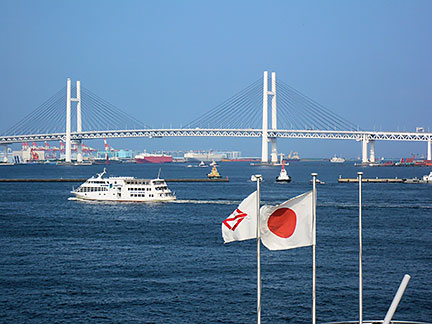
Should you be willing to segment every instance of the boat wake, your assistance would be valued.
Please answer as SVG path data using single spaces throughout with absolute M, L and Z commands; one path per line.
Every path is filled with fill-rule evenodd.
M 221 200 L 175 200 L 177 201 L 173 201 L 173 203 L 188 204 L 220 204 L 227 205 L 238 204 L 241 202 L 239 201 Z

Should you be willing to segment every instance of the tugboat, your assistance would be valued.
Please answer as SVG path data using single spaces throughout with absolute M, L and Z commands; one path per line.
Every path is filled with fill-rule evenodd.
M 276 182 L 287 183 L 289 183 L 291 181 L 291 177 L 287 174 L 287 172 L 284 167 L 284 161 L 282 164 L 282 168 L 278 177 L 276 177 Z
M 216 168 L 216 167 L 214 164 L 213 167 L 211 171 L 208 175 L 208 178 L 211 179 L 217 179 L 221 178 L 221 176 Z

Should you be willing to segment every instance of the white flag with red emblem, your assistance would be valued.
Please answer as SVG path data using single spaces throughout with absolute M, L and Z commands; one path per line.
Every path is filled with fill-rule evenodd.
M 289 200 L 277 206 L 270 206 L 266 205 L 261 208 L 260 213 L 261 219 L 260 223 L 261 239 L 262 243 L 270 250 L 281 250 L 313 245 L 314 236 L 313 233 L 312 190 Z
M 251 194 L 245 199 L 241 203 L 232 213 L 231 215 L 222 222 L 222 234 L 225 244 L 233 241 L 240 241 L 249 239 L 256 238 L 257 224 L 257 193 L 256 191 Z

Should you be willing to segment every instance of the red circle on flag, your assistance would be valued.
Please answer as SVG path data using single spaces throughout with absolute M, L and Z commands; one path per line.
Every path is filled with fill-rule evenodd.
M 279 237 L 284 238 L 289 238 L 294 233 L 296 226 L 297 220 L 296 213 L 292 209 L 286 208 L 280 208 L 275 211 L 270 215 L 267 223 L 268 227 L 271 232 Z

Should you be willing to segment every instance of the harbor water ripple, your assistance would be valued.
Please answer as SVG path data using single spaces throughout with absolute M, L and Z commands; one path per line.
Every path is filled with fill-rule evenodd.
M 280 167 L 251 166 L 247 163 L 223 163 L 217 168 L 221 174 L 230 178 L 228 183 L 167 183 L 179 199 L 173 203 L 92 203 L 70 200 L 70 190 L 78 183 L 0 183 L 0 323 L 253 323 L 256 319 L 256 244 L 254 240 L 224 244 L 221 235 L 221 223 L 257 185 L 249 180 L 252 173 L 263 174 L 262 203 L 275 204 L 312 189 L 309 182 L 311 172 L 318 172 L 318 178 L 327 184 L 318 186 L 317 221 L 317 323 L 358 319 L 358 184 L 337 184 L 338 176 L 355 178 L 357 171 L 364 171 L 364 177 L 420 177 L 430 172 L 429 168 L 359 168 L 348 162 L 336 165 L 324 162 L 293 162 L 286 168 L 293 181 L 287 185 L 274 182 Z M 408 272 L 412 277 L 394 318 L 400 320 L 432 321 L 432 184 L 395 184 L 363 184 L 363 251 L 364 319 L 383 319 L 404 274 Z M 286 251 L 269 251 L 262 247 L 262 323 L 311 323 L 312 248 L 305 247 Z M 87 178 L 101 171 L 101 166 L 18 165 L 0 167 L 0 178 Z M 128 164 L 107 166 L 110 175 L 154 178 L 162 166 L 161 176 L 167 178 L 204 178 L 210 169 L 187 168 L 185 164 L 172 163 L 164 165 L 142 165 Z

